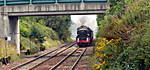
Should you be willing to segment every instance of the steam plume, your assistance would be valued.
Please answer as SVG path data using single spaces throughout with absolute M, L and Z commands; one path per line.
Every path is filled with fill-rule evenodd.
M 96 19 L 98 17 L 95 15 L 71 15 L 72 25 L 71 24 L 70 30 L 72 34 L 72 39 L 75 39 L 77 35 L 76 32 L 77 34 L 77 28 L 81 26 L 82 25 L 84 25 L 88 27 L 93 31 L 94 37 L 95 38 L 97 30 L 97 26 L 98 27 Z

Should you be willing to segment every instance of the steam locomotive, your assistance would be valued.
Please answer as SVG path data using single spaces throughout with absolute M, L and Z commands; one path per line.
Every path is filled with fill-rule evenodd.
M 77 28 L 77 33 L 76 42 L 79 47 L 85 46 L 89 46 L 92 45 L 93 37 L 93 31 L 88 27 L 83 25 Z

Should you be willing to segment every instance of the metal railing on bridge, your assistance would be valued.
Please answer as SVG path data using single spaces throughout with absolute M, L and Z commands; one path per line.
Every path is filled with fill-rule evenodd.
M 107 0 L 0 0 L 0 6 L 4 6 L 15 5 L 20 5 L 33 4 L 48 4 L 61 3 L 79 3 L 83 2 L 87 3 L 88 2 L 89 3 L 94 2 L 98 3 L 96 2 L 107 2 Z

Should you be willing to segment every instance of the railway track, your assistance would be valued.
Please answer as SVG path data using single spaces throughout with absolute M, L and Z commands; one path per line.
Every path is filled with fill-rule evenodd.
M 75 58 L 74 62 L 69 63 L 69 65 L 72 65 L 68 68 L 66 69 L 69 70 L 74 70 L 74 69 L 83 55 L 85 52 L 87 48 L 74 48 L 71 52 L 67 53 L 63 53 L 59 55 L 53 59 L 51 59 L 41 65 L 38 66 L 31 69 L 29 70 L 59 70 L 57 69 L 63 70 L 63 68 L 59 68 L 60 66 L 65 65 L 65 64 L 68 60 L 69 59 L 73 56 L 74 57 L 75 57 Z M 64 55 L 66 56 L 61 56 Z M 77 55 L 79 56 L 75 56 L 76 55 Z
M 13 68 L 10 70 L 74 70 L 78 69 L 78 65 L 81 65 L 79 64 L 81 61 L 81 59 L 85 53 L 86 52 L 87 54 L 87 47 L 83 48 L 80 48 L 76 47 L 74 43 L 72 44 L 70 44 L 62 46 L 51 51 L 43 55 L 36 58 L 35 59 L 20 65 Z
M 70 70 L 74 70 L 74 69 L 78 63 L 85 52 L 87 48 L 85 48 L 79 57 L 73 65 Z
M 72 44 L 67 44 L 57 48 L 47 53 L 32 60 L 17 66 L 11 69 L 12 70 L 29 70 L 43 63 L 52 58 L 56 56 L 62 52 L 68 49 L 69 48 L 70 48 L 74 45 L 76 44 L 74 43 L 70 43 Z M 45 57 L 48 56 L 50 57 Z
M 89 57 L 89 56 L 93 56 L 93 47 L 88 47 L 86 51 L 83 55 L 83 56 L 79 61 L 77 65 L 75 66 L 74 70 L 93 70 L 92 67 L 91 62 L 92 62 Z
M 61 64 L 70 56 L 76 51 L 78 50 L 76 49 L 74 50 L 65 57 L 59 62 L 51 68 L 48 70 L 54 70 L 55 69 Z

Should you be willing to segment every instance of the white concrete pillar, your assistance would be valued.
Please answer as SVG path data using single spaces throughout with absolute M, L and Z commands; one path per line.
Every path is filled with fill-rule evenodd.
M 4 29 L 3 16 L 1 12 L 0 15 L 0 38 L 3 38 L 4 36 Z
M 3 13 L 3 20 L 4 28 L 3 26 L 4 31 L 4 35 L 3 33 L 4 37 L 10 36 L 9 35 L 9 18 L 7 14 L 8 13 Z

